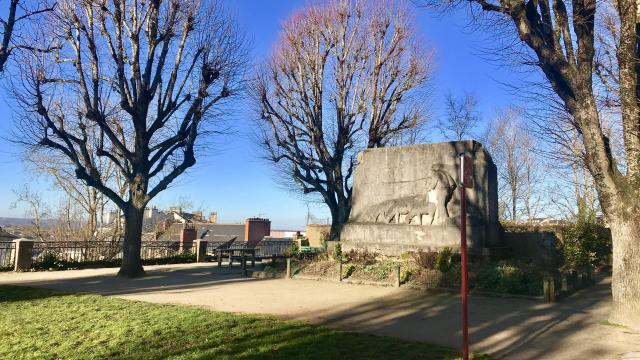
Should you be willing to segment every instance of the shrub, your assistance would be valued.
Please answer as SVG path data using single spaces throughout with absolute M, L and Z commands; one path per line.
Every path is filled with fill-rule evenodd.
M 376 259 L 378 255 L 377 253 L 366 250 L 357 251 L 353 249 L 348 252 L 345 255 L 346 260 L 349 262 L 364 265 L 371 265 L 376 263 Z
M 392 261 L 389 260 L 385 261 L 363 266 L 362 270 L 364 274 L 373 278 L 378 281 L 382 281 L 386 279 L 393 273 L 396 268 L 397 264 Z
M 436 261 L 435 268 L 443 273 L 447 273 L 451 269 L 452 263 L 453 252 L 450 248 L 446 247 L 440 251 L 437 256 Z
M 40 259 L 33 267 L 35 269 L 63 269 L 68 266 L 67 262 L 63 260 L 58 258 L 58 257 L 55 253 L 45 252 Z
M 414 267 L 410 267 L 405 266 L 401 267 L 400 278 L 400 282 L 403 283 L 407 283 L 419 273 L 419 270 Z
M 298 243 L 294 241 L 291 246 L 290 245 L 288 249 L 283 252 L 283 255 L 287 257 L 293 257 L 299 254 L 299 248 Z
M 608 265 L 608 260 L 612 251 L 612 244 L 610 231 L 599 223 L 587 220 L 578 220 L 573 224 L 565 226 L 560 230 L 561 240 L 558 245 L 558 249 L 564 261 L 564 267 L 574 269 L 595 268 Z
M 412 257 L 416 264 L 419 268 L 428 269 L 432 270 L 436 268 L 436 265 L 439 254 L 436 252 L 427 252 L 420 250 L 417 252 L 411 253 Z
M 352 264 L 348 264 L 342 268 L 342 278 L 347 278 L 353 274 L 356 269 L 356 266 Z
M 340 242 L 334 245 L 334 248 L 332 253 L 332 257 L 336 262 L 340 262 L 343 261 L 343 255 Z
M 532 267 L 520 264 L 520 265 L 514 263 L 502 261 L 497 263 L 490 263 L 482 266 L 478 271 L 476 282 L 477 288 L 490 291 L 504 293 L 526 295 L 541 295 L 542 289 L 542 272 Z

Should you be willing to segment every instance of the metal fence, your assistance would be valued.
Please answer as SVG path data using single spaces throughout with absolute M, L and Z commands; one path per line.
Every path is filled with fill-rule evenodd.
M 13 264 L 14 258 L 13 260 L 15 245 L 13 242 L 0 242 L 0 270 L 9 270 L 13 268 Z
M 99 241 L 53 241 L 51 242 L 34 242 L 32 256 L 32 263 L 36 264 L 46 262 L 54 261 L 77 262 L 91 262 L 112 260 L 122 258 L 122 253 L 121 244 L 117 242 Z
M 37 264 L 61 261 L 72 263 L 87 263 L 122 259 L 123 249 L 123 242 L 94 241 L 69 241 L 57 242 L 35 242 L 33 247 L 32 264 Z M 179 242 L 175 241 L 143 241 L 141 244 L 141 259 L 145 261 L 165 259 L 174 257 L 180 254 L 180 249 Z M 196 252 L 193 246 L 186 252 L 191 253 Z
M 180 245 L 178 241 L 143 241 L 141 245 L 141 260 L 153 260 L 172 257 L 176 256 L 180 254 Z M 192 246 L 189 250 L 189 252 L 194 252 L 194 247 Z

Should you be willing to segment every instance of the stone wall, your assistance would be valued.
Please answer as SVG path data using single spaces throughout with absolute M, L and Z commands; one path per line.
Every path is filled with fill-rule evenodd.
M 323 242 L 325 238 L 330 231 L 331 225 L 315 224 L 308 224 L 306 227 L 306 236 L 309 242 L 309 246 L 315 247 L 319 247 L 323 246 Z
M 340 237 L 344 248 L 368 249 L 390 255 L 397 255 L 405 251 L 424 249 L 436 250 L 445 247 L 459 247 L 460 201 L 458 180 L 459 154 L 463 152 L 472 157 L 474 163 L 473 188 L 467 189 L 468 229 L 468 243 L 473 251 L 479 251 L 483 248 L 501 245 L 500 228 L 498 221 L 497 196 L 497 171 L 490 155 L 475 140 L 399 147 L 368 149 L 358 156 L 359 163 L 354 172 L 353 205 L 350 220 L 344 227 Z

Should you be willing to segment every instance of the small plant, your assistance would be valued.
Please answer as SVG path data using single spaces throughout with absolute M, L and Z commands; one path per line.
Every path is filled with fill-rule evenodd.
M 439 271 L 443 273 L 448 273 L 451 268 L 452 264 L 453 252 L 449 247 L 444 247 L 438 254 L 436 260 L 435 268 Z
M 55 253 L 45 252 L 41 257 L 37 263 L 32 267 L 38 270 L 59 269 L 63 269 L 67 268 L 69 264 L 64 260 L 59 258 Z
M 410 267 L 405 266 L 401 267 L 400 278 L 400 283 L 406 283 L 410 281 L 419 273 L 419 270 L 414 267 Z
M 299 247 L 297 242 L 293 242 L 293 244 L 283 252 L 283 255 L 286 257 L 293 257 L 298 255 L 299 253 Z
M 347 278 L 351 276 L 356 270 L 356 266 L 352 264 L 348 264 L 345 266 L 343 266 L 342 271 L 342 278 Z
M 364 265 L 371 265 L 376 263 L 376 259 L 379 254 L 365 250 L 359 251 L 353 249 L 345 254 L 345 257 L 348 262 L 353 263 Z
M 343 261 L 343 255 L 341 245 L 342 244 L 338 243 L 334 245 L 334 248 L 332 253 L 332 257 L 336 262 L 340 262 Z
M 411 253 L 412 257 L 416 264 L 419 268 L 428 269 L 432 270 L 435 269 L 438 257 L 438 252 L 426 252 L 421 249 L 417 252 Z

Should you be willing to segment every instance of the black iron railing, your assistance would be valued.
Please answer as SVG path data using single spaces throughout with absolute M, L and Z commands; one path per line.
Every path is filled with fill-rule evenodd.
M 61 261 L 72 263 L 106 261 L 122 258 L 122 247 L 119 242 L 99 241 L 39 241 L 34 243 L 32 255 L 32 263 L 37 264 L 42 262 Z

